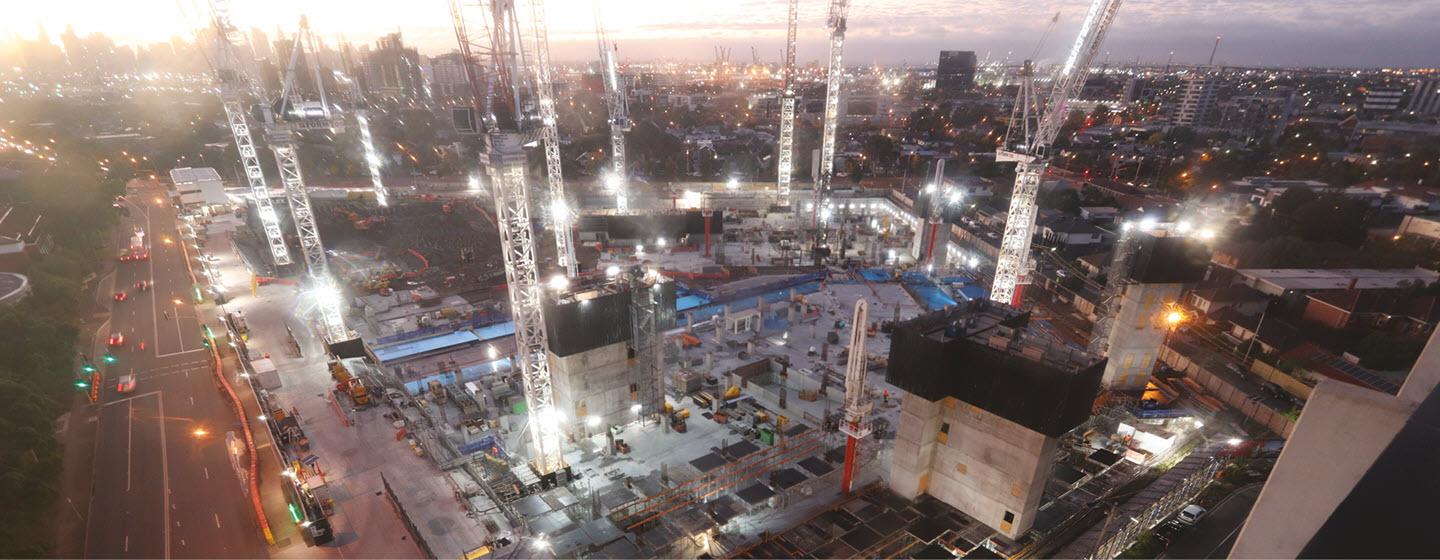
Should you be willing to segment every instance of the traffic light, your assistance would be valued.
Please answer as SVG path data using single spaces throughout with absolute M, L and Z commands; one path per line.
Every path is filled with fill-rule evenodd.
M 112 354 L 108 352 L 102 355 L 102 361 L 107 364 L 113 364 L 118 361 L 116 357 Z
M 77 389 L 82 390 L 89 388 L 89 383 L 84 379 L 74 379 L 74 385 Z
M 86 362 L 82 367 L 82 371 L 86 373 L 92 373 L 98 370 L 92 363 Z

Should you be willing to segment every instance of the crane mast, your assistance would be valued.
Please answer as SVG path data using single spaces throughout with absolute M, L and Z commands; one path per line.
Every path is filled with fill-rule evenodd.
M 541 121 L 540 134 L 545 156 L 549 201 L 549 224 L 555 239 L 558 261 L 568 277 L 574 277 L 578 273 L 570 227 L 571 215 L 565 196 L 557 126 L 558 118 L 554 97 L 554 91 L 548 44 L 548 33 L 543 0 L 531 0 L 531 24 L 535 51 L 533 65 L 537 103 Z
M 281 94 L 276 105 L 281 109 L 277 112 L 267 114 L 267 138 L 277 163 L 309 276 L 308 281 L 328 341 L 340 341 L 350 339 L 350 332 L 344 323 L 340 290 L 331 277 L 326 253 L 313 212 L 301 169 L 295 130 L 331 130 L 337 125 L 325 99 L 316 61 L 307 59 L 312 66 L 322 102 L 316 104 L 302 101 L 294 85 L 298 59 L 311 35 L 306 17 L 302 16 L 292 46 L 291 58 Z
M 835 146 L 838 123 L 839 96 L 843 78 L 843 49 L 849 0 L 831 0 L 826 24 L 831 29 L 823 128 L 821 146 L 821 159 L 819 173 L 815 186 L 813 223 L 817 223 L 824 200 L 824 195 L 830 188 L 833 174 Z
M 788 206 L 790 202 L 793 162 L 794 124 L 797 99 L 795 89 L 795 67 L 797 32 L 798 0 L 789 0 L 787 14 L 787 39 L 782 70 L 784 83 L 781 101 L 781 118 L 779 130 L 779 152 L 777 160 L 777 184 L 778 194 L 781 204 Z
M 1028 282 L 1032 264 L 1030 250 L 1037 209 L 1036 198 L 1043 175 L 1048 165 L 1049 151 L 1064 121 L 1069 100 L 1078 94 L 1088 74 L 1089 68 L 1123 0 L 1093 0 L 1079 33 L 1063 65 L 1055 76 L 1053 86 L 1033 136 L 1020 154 L 1003 150 L 996 157 L 1008 156 L 1017 162 L 1016 176 L 990 298 L 996 302 L 1019 306 L 1019 286 Z
M 211 6 L 217 54 L 215 70 L 223 107 L 247 180 L 275 266 L 286 266 L 292 262 L 253 140 L 242 100 L 242 92 L 253 85 L 244 71 L 232 41 L 231 34 L 234 28 L 228 18 L 228 12 L 213 0 Z
M 841 492 L 849 494 L 853 480 L 858 442 L 872 432 L 868 416 L 872 406 L 867 397 L 866 379 L 867 363 L 865 346 L 867 326 L 867 301 L 862 298 L 856 301 L 852 322 L 852 330 L 845 379 L 845 402 L 844 417 L 839 430 L 847 435 L 847 442 Z
M 476 45 L 491 63 L 490 82 L 483 87 L 472 70 L 466 72 L 477 111 L 481 113 L 486 142 L 480 160 L 490 178 L 515 330 L 516 359 L 527 401 L 533 460 L 532 467 L 542 478 L 557 476 L 565 467 L 561 451 L 563 414 L 555 407 L 548 353 L 548 344 L 530 211 L 527 178 L 527 159 L 522 145 L 539 137 L 534 121 L 522 113 L 521 94 L 526 89 L 513 81 L 526 77 L 520 67 L 523 54 L 514 0 L 483 0 L 481 4 L 488 27 L 488 45 Z M 469 65 L 472 45 L 460 0 L 450 0 L 457 39 Z
M 594 0 L 594 12 L 597 40 L 599 46 L 602 77 L 604 83 L 610 129 L 611 150 L 611 176 L 606 180 L 607 186 L 615 192 L 618 212 L 628 211 L 627 168 L 624 133 L 630 130 L 631 126 L 628 110 L 628 102 L 619 81 L 615 45 L 608 41 L 604 24 L 601 0 Z
M 389 206 L 389 192 L 383 181 L 381 166 L 382 162 L 375 148 L 369 124 L 367 111 L 356 111 L 356 120 L 365 154 L 365 159 L 371 179 L 373 192 L 375 193 L 378 206 L 385 207 Z
M 921 256 L 921 266 L 924 270 L 942 273 L 946 262 L 949 236 L 949 227 L 944 221 L 944 214 L 949 194 L 944 184 L 945 159 L 937 159 L 936 164 L 934 182 L 925 190 L 929 193 L 928 224 L 928 241 Z

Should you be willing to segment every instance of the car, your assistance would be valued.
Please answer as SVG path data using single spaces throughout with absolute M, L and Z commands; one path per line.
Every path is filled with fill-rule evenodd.
M 1153 532 L 1156 539 L 1167 546 L 1175 540 L 1184 530 L 1187 527 L 1173 520 L 1160 524 Z
M 1182 509 L 1180 513 L 1176 515 L 1176 521 L 1185 525 L 1193 525 L 1202 520 L 1209 511 L 1205 508 L 1195 504 L 1191 504 Z
M 108 342 L 108 346 L 112 347 L 116 347 L 123 346 L 125 342 L 125 336 L 121 333 L 116 332 L 110 335 Z
M 125 292 L 121 291 L 122 292 L 116 292 L 113 297 L 114 301 L 119 302 L 123 302 L 127 300 L 129 296 Z
M 135 289 L 142 292 L 147 291 L 151 288 L 152 284 L 150 281 L 141 281 L 134 284 Z
M 137 380 L 136 376 L 127 374 L 119 377 L 116 384 L 116 391 L 121 394 L 133 392 L 136 388 Z
M 148 251 L 138 251 L 134 256 L 134 260 L 149 260 L 149 255 Z

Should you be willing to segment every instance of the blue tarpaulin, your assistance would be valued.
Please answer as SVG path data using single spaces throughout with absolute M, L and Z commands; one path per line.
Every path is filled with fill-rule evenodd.
M 956 301 L 949 296 L 941 289 L 932 285 L 920 285 L 911 285 L 910 288 L 920 301 L 919 301 L 927 310 L 932 311 L 955 305 Z
M 458 331 L 450 333 L 372 349 L 374 356 L 383 364 L 453 347 L 480 341 L 475 332 L 469 331 Z
M 966 285 L 955 290 L 958 295 L 967 299 L 968 300 L 983 299 L 988 297 L 988 290 L 980 286 L 972 285 Z
M 888 270 L 880 268 L 869 268 L 858 271 L 861 277 L 870 282 L 888 282 L 894 280 L 892 273 Z

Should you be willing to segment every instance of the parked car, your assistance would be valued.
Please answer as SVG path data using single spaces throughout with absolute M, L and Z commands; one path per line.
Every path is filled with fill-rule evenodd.
M 137 383 L 137 379 L 135 375 L 123 375 L 118 378 L 116 388 L 117 393 L 129 393 L 134 391 Z
M 1200 521 L 1208 513 L 1207 509 L 1198 505 L 1192 504 L 1182 509 L 1175 519 L 1180 523 L 1186 525 L 1193 525 Z

